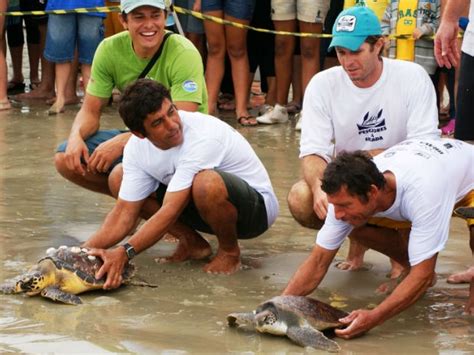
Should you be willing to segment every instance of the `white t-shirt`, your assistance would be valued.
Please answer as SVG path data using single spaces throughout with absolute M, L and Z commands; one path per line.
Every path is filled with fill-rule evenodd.
M 467 54 L 474 57 L 474 1 L 472 0 L 470 2 L 469 18 L 469 22 L 468 25 L 464 34 L 462 45 L 462 51 Z M 468 74 L 467 73 L 464 75 L 472 75 L 472 73 Z
M 395 175 L 396 183 L 396 197 L 392 206 L 385 211 L 378 213 L 373 217 L 383 217 L 399 221 L 410 221 L 412 225 L 409 239 L 408 252 L 411 265 L 415 265 L 431 257 L 438 252 L 443 249 L 449 234 L 449 225 L 454 205 L 474 189 L 474 146 L 461 141 L 450 139 L 438 139 L 434 140 L 407 140 L 387 150 L 373 159 L 380 171 L 390 171 Z M 332 250 L 339 248 L 353 227 L 347 223 L 336 219 L 333 205 L 329 204 L 328 214 L 324 225 L 317 235 L 316 243 L 324 248 Z
M 438 114 L 434 87 L 427 73 L 420 65 L 405 61 L 383 58 L 383 71 L 378 81 L 371 88 L 359 88 L 354 85 L 341 66 L 335 67 L 316 74 L 309 83 L 304 96 L 301 140 L 300 145 L 300 157 L 315 154 L 320 156 L 329 162 L 334 155 L 343 150 L 350 151 L 356 150 L 385 149 L 406 139 L 427 137 L 434 138 L 441 136 L 438 127 Z
M 179 111 L 183 127 L 183 144 L 167 150 L 160 150 L 147 139 L 141 139 L 133 135 L 124 148 L 123 167 L 124 174 L 119 194 L 120 198 L 127 201 L 137 201 L 145 199 L 158 188 L 160 183 L 167 185 L 167 191 L 172 192 L 180 191 L 192 186 L 194 176 L 201 170 L 215 168 L 235 175 L 245 181 L 263 196 L 268 218 L 268 226 L 272 225 L 278 214 L 279 205 L 271 184 L 267 171 L 245 138 L 227 124 L 214 117 L 196 112 Z

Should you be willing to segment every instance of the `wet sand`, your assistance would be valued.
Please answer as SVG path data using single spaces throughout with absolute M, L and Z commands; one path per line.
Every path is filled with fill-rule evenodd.
M 286 195 L 290 187 L 300 176 L 298 153 L 299 133 L 294 130 L 294 121 L 281 125 L 244 128 L 236 125 L 233 118 L 224 118 L 249 140 L 268 170 L 281 205 L 281 212 L 275 226 L 258 238 L 241 242 L 243 269 L 231 277 L 207 275 L 201 269 L 205 262 L 187 262 L 179 264 L 157 264 L 154 259 L 172 252 L 176 244 L 161 242 L 135 258 L 139 278 L 160 285 L 157 289 L 129 286 L 110 292 L 95 292 L 80 295 L 84 302 L 80 307 L 56 304 L 46 299 L 21 295 L 0 295 L 0 352 L 62 352 L 206 353 L 303 353 L 312 351 L 294 345 L 287 339 L 226 327 L 226 316 L 229 312 L 250 310 L 264 300 L 280 293 L 297 267 L 304 259 L 314 243 L 315 231 L 300 227 L 291 217 L 286 204 Z M 0 113 L 0 282 L 26 270 L 52 246 L 79 244 L 95 231 L 114 202 L 111 198 L 84 190 L 61 178 L 54 169 L 53 156 L 56 146 L 67 137 L 78 106 L 68 106 L 66 113 L 56 116 L 47 116 L 48 105 L 40 103 L 15 103 L 12 111 Z M 446 278 L 451 272 L 462 270 L 472 263 L 465 222 L 453 217 L 448 245 L 438 258 L 438 283 L 414 306 L 360 338 L 348 341 L 336 338 L 344 353 L 357 354 L 403 353 L 416 354 L 469 354 L 474 350 L 474 318 L 461 315 L 467 296 L 467 286 L 447 285 Z M 384 299 L 373 292 L 384 281 L 389 265 L 387 258 L 375 252 L 368 252 L 366 256 L 368 271 L 348 272 L 331 267 L 326 279 L 312 296 L 348 311 L 359 308 L 372 307 Z M 101 122 L 103 128 L 123 127 L 114 107 L 107 108 Z M 347 245 L 343 245 L 337 257 L 341 260 L 345 257 Z M 208 239 L 215 250 L 215 238 L 209 235 Z

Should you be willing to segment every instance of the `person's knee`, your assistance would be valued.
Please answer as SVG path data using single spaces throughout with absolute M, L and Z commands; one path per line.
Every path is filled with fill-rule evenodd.
M 111 193 L 115 198 L 117 198 L 119 193 L 121 184 L 123 177 L 123 171 L 122 164 L 118 164 L 118 165 L 114 167 L 114 168 L 109 175 L 108 180 L 108 186 Z
M 57 152 L 54 157 L 55 166 L 57 171 L 64 177 L 67 178 L 73 174 L 73 171 L 71 170 L 67 167 L 65 153 L 61 152 Z
M 204 170 L 195 175 L 193 182 L 192 189 L 192 194 L 193 200 L 197 203 L 208 200 L 216 201 L 222 195 L 226 196 L 225 189 L 225 185 L 222 179 L 218 173 L 212 170 Z
M 305 181 L 301 180 L 292 186 L 289 193 L 287 197 L 287 201 L 289 209 L 292 215 L 297 222 L 303 226 L 314 229 L 314 228 L 318 229 L 322 226 L 323 222 L 318 219 L 315 214 L 313 208 L 313 200 L 312 193 L 309 187 Z
M 291 48 L 291 40 L 286 38 L 282 39 L 281 38 L 275 40 L 275 56 L 278 57 L 292 56 L 293 52 Z
M 224 57 L 225 55 L 226 48 L 225 47 L 225 43 L 222 43 L 216 42 L 212 44 L 209 43 L 208 46 L 207 50 L 208 56 L 217 57 Z
M 307 44 L 303 45 L 302 43 L 301 48 L 301 56 L 303 59 L 314 60 L 319 57 L 319 46 L 309 45 Z
M 247 56 L 247 51 L 245 46 L 237 46 L 233 43 L 228 43 L 227 48 L 228 53 L 231 58 L 234 58 L 239 59 Z

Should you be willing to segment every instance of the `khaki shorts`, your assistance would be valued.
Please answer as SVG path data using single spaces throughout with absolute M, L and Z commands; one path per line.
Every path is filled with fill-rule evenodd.
M 298 19 L 300 21 L 311 23 L 323 23 L 330 7 L 330 0 L 272 0 L 271 3 L 272 10 L 271 15 L 273 21 L 285 21 Z
M 406 221 L 397 221 L 386 218 L 377 217 L 373 217 L 368 220 L 368 224 L 383 227 L 394 229 L 407 229 L 411 228 L 411 223 Z M 474 207 L 474 190 L 471 190 L 465 197 L 455 204 L 455 209 L 459 207 Z M 468 226 L 474 225 L 474 219 L 466 219 Z

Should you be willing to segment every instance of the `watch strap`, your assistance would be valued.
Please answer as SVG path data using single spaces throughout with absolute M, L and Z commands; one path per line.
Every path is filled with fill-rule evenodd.
M 133 246 L 128 243 L 124 243 L 122 246 L 124 247 L 126 254 L 129 260 L 130 260 L 135 257 L 137 253 L 136 252 Z

